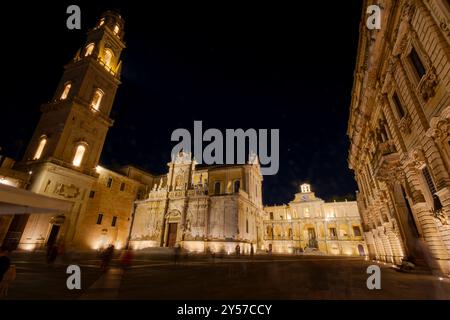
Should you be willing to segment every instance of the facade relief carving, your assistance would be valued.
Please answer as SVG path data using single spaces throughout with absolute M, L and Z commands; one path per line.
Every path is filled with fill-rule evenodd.
M 408 114 L 410 113 L 406 113 L 404 117 L 399 121 L 398 125 L 400 132 L 404 134 L 405 135 L 409 135 L 411 132 L 412 120 L 410 115 Z
M 57 183 L 55 190 L 54 189 L 54 194 L 56 194 L 65 198 L 72 199 L 77 198 L 80 193 L 80 192 L 79 188 L 72 184 L 68 185 L 66 185 L 62 183 Z
M 436 72 L 434 68 L 430 68 L 427 73 L 420 82 L 418 86 L 418 90 L 421 96 L 426 102 L 430 99 L 435 96 L 438 83 Z

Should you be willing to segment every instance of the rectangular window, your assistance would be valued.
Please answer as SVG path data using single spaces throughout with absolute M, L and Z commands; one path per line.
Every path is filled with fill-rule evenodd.
M 405 116 L 405 112 L 401 102 L 400 101 L 399 97 L 398 97 L 397 93 L 394 93 L 393 97 L 392 97 L 397 113 L 399 117 L 399 118 L 403 118 Z
M 414 48 L 412 48 L 409 58 L 416 72 L 420 79 L 426 74 L 426 70 L 417 52 Z
M 336 228 L 329 228 L 330 237 L 332 238 L 336 238 L 337 237 L 337 233 Z
M 121 183 L 120 190 L 120 191 L 124 191 L 126 186 L 125 183 Z
M 221 190 L 221 184 L 220 182 L 216 182 L 214 185 L 214 193 L 215 195 L 219 195 Z
M 101 225 L 102 223 L 103 215 L 104 214 L 100 213 L 98 215 L 97 221 L 97 225 Z
M 94 198 L 95 196 L 95 191 L 90 191 L 89 198 Z
M 116 226 L 117 218 L 117 216 L 113 216 L 112 222 L 111 226 L 114 227 Z
M 239 193 L 240 185 L 240 180 L 236 180 L 234 183 L 234 191 L 235 193 Z
M 353 230 L 354 236 L 359 237 L 361 236 L 361 231 L 359 227 L 360 226 L 353 226 Z
M 423 175 L 426 181 L 429 190 L 432 196 L 433 195 L 437 192 L 435 191 L 437 191 L 434 183 L 430 172 L 428 168 L 428 167 L 425 166 L 422 170 Z
M 249 231 L 249 224 L 247 219 L 246 221 L 246 232 L 248 235 Z
M 109 177 L 107 183 L 107 187 L 110 188 L 112 187 L 113 180 L 112 177 Z
M 269 213 L 270 217 L 270 220 L 273 220 L 274 216 L 273 217 L 273 212 L 271 212 Z

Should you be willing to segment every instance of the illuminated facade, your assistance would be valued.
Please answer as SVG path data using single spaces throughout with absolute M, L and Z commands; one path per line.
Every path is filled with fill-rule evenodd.
M 65 69 L 52 101 L 42 106 L 42 114 L 22 161 L 3 160 L 0 169 L 0 183 L 14 185 L 48 197 L 70 201 L 71 210 L 60 214 L 20 214 L 0 217 L 0 241 L 21 249 L 42 249 L 49 245 L 63 243 L 66 247 L 81 250 L 101 249 L 112 243 L 118 250 L 128 245 L 136 249 L 180 246 L 190 251 L 234 253 L 238 245 L 242 253 L 269 249 L 273 252 L 284 253 L 298 252 L 300 248 L 314 248 L 326 254 L 363 255 L 366 251 L 361 235 L 357 208 L 354 202 L 326 203 L 315 196 L 308 185 L 301 185 L 301 191 L 288 206 L 263 208 L 261 169 L 256 155 L 251 155 L 248 163 L 240 165 L 198 166 L 189 153 L 181 152 L 169 163 L 167 174 L 156 176 L 132 166 L 113 171 L 98 165 L 107 132 L 114 122 L 109 117 L 117 89 L 120 83 L 121 52 L 124 47 L 123 36 L 124 22 L 118 13 L 106 12 L 97 25 L 89 32 L 85 43 Z
M 449 133 L 450 105 L 450 47 L 449 43 L 450 3 L 445 0 L 423 1 L 415 0 L 384 1 L 381 30 L 368 30 L 362 22 L 348 131 L 350 140 L 349 165 L 354 171 L 359 188 L 358 203 L 364 226 L 364 233 L 371 257 L 382 261 L 400 263 L 402 258 L 412 260 L 418 265 L 427 266 L 438 272 L 450 273 L 450 137 Z M 365 1 L 364 9 L 373 2 Z
M 250 253 L 252 247 L 255 252 L 263 247 L 261 221 L 263 209 L 262 204 L 262 178 L 258 161 L 252 161 L 245 165 L 225 166 L 210 166 L 202 168 L 197 168 L 189 153 L 180 152 L 172 162 L 168 163 L 169 172 L 165 175 L 158 177 L 147 199 L 138 201 L 132 231 L 131 244 L 133 248 L 141 249 L 149 247 L 173 247 L 178 245 L 190 251 L 199 252 L 215 252 L 234 253 L 238 244 L 242 253 Z
M 125 46 L 123 40 L 123 19 L 116 13 L 109 11 L 102 16 L 102 22 L 88 32 L 86 44 L 67 65 L 52 100 L 41 107 L 42 115 L 22 161 L 14 165 L 14 170 L 29 173 L 30 177 L 25 186 L 32 192 L 73 202 L 71 213 L 56 216 L 48 215 L 17 215 L 11 218 L 7 234 L 3 235 L 4 241 L 15 244 L 20 248 L 39 248 L 47 244 L 61 242 L 78 247 L 87 247 L 82 239 L 84 234 L 90 235 L 95 227 L 85 228 L 85 217 L 92 205 L 89 200 L 89 193 L 97 187 L 102 177 L 96 170 L 107 132 L 113 122 L 109 117 L 118 85 L 121 66 L 120 55 Z M 7 237 L 21 233 L 17 243 Z M 136 193 L 136 183 L 130 183 L 132 190 Z
M 295 199 L 287 205 L 277 206 L 264 206 L 264 218 L 263 222 L 264 232 L 264 241 L 266 250 L 279 253 L 316 252 L 333 255 L 365 256 L 367 252 L 362 232 L 361 221 L 356 202 L 352 201 L 336 202 L 325 202 L 321 199 L 316 197 L 309 184 L 303 184 L 300 188 L 300 192 L 295 195 Z

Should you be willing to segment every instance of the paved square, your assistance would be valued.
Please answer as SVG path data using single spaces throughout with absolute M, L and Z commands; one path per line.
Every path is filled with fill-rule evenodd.
M 17 278 L 10 289 L 8 299 L 193 299 L 387 299 L 450 299 L 450 282 L 447 278 L 441 281 L 432 275 L 398 273 L 389 266 L 381 264 L 381 290 L 368 290 L 366 286 L 367 275 L 366 270 L 371 262 L 356 258 L 317 256 L 268 256 L 209 258 L 199 256 L 182 258 L 176 265 L 171 256 L 137 256 L 134 260 L 132 267 L 125 272 L 117 266 L 118 260 L 114 259 L 108 272 L 102 273 L 99 267 L 100 261 L 94 257 L 86 257 L 75 262 L 80 265 L 82 272 L 82 290 L 68 290 L 66 286 L 66 263 L 59 261 L 53 268 L 46 265 L 41 254 L 22 254 L 13 258 L 13 263 L 17 265 Z

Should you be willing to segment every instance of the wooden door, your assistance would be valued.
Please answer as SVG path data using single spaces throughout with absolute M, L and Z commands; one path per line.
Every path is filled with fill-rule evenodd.
M 176 243 L 177 235 L 177 223 L 169 223 L 168 229 L 168 233 L 167 246 L 170 247 L 174 247 Z

